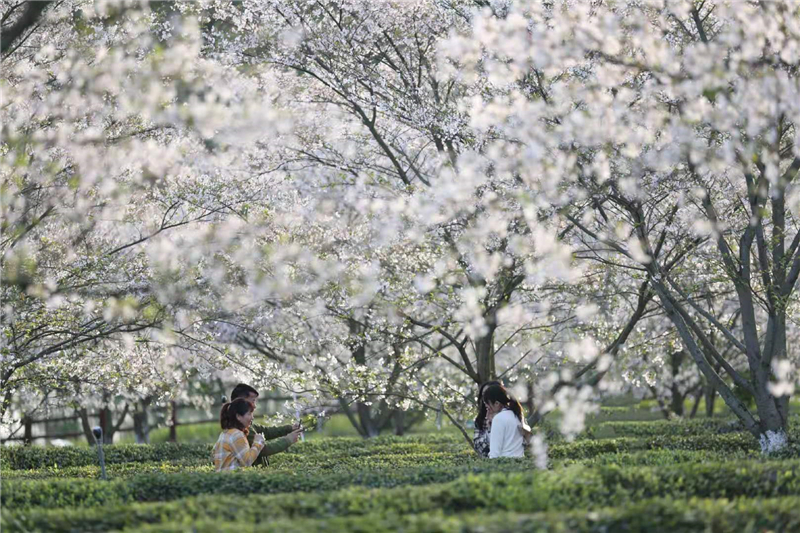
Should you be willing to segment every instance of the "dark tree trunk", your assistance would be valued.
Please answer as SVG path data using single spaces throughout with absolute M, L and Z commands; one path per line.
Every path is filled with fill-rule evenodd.
M 679 351 L 670 354 L 670 363 L 672 375 L 671 394 L 671 398 L 670 409 L 673 414 L 679 417 L 683 417 L 684 413 L 684 407 L 685 393 L 681 391 L 677 381 L 680 370 L 685 357 L 685 351 Z
M 404 435 L 406 430 L 405 423 L 406 413 L 400 410 L 396 410 L 393 415 L 393 419 L 394 433 L 396 436 L 400 436 Z
M 35 0 L 37 1 L 20 2 L 24 7 L 22 13 L 13 24 L 2 27 L 2 38 L 0 38 L 0 50 L 2 55 L 6 55 L 16 48 L 11 46 L 29 30 L 33 28 L 40 22 L 43 12 L 52 2 L 52 0 Z
M 23 443 L 24 446 L 29 446 L 33 443 L 32 426 L 32 419 L 26 414 L 23 419 L 24 428 Z
M 707 383 L 704 388 L 705 410 L 706 417 L 710 418 L 714 416 L 715 401 L 717 396 L 716 391 L 711 383 Z
M 177 410 L 178 412 L 177 401 L 173 400 L 170 402 L 171 414 L 171 422 L 169 430 L 169 442 L 177 442 L 177 433 L 178 417 Z
M 699 387 L 695 395 L 695 400 L 690 413 L 689 418 L 694 419 L 697 414 L 700 402 L 703 396 L 703 391 L 702 387 Z
M 364 436 L 370 438 L 375 437 L 379 435 L 379 429 L 375 423 L 375 421 L 372 416 L 371 410 L 369 406 L 362 402 L 357 402 L 356 406 L 360 424 L 363 430 Z
M 137 402 L 137 408 L 133 414 L 133 421 L 136 440 L 137 444 L 150 444 L 150 432 L 151 428 L 149 424 L 149 415 L 148 410 L 152 401 L 152 397 L 147 397 Z
M 486 318 L 488 330 L 486 334 L 478 339 L 475 343 L 475 352 L 477 363 L 477 371 L 480 382 L 478 385 L 496 379 L 494 345 L 494 333 L 497 326 L 493 319 L 493 315 L 489 314 Z
M 95 444 L 95 440 L 92 431 L 92 427 L 89 421 L 88 413 L 86 409 L 81 407 L 76 410 L 81 422 L 82 429 L 88 444 L 91 446 Z

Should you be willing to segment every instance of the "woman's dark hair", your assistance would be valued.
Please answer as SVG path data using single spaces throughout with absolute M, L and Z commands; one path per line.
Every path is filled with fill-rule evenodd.
M 220 415 L 220 422 L 222 430 L 233 429 L 238 429 L 243 431 L 247 436 L 249 428 L 244 427 L 238 420 L 237 415 L 243 416 L 249 412 L 251 412 L 255 409 L 254 405 L 243 398 L 237 398 L 230 402 L 223 404 Z
M 257 390 L 251 386 L 243 383 L 238 383 L 234 388 L 231 393 L 231 401 L 232 401 L 238 398 L 244 398 L 252 394 L 259 396 L 259 394 Z
M 484 402 L 490 403 L 499 402 L 505 407 L 511 410 L 520 421 L 522 421 L 523 413 L 521 405 L 512 395 L 510 395 L 504 387 L 500 385 L 491 385 L 486 388 L 483 395 Z
M 502 386 L 499 381 L 487 381 L 479 387 L 477 402 L 478 404 L 478 414 L 475 420 L 474 425 L 476 429 L 483 430 L 487 413 L 487 411 L 483 397 L 484 392 L 487 387 L 493 385 Z

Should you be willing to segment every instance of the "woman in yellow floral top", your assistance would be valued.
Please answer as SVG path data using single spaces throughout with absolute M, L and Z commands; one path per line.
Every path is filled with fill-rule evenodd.
M 238 398 L 223 405 L 220 416 L 222 431 L 213 449 L 213 458 L 216 472 L 231 470 L 251 466 L 258 457 L 265 443 L 264 437 L 260 434 L 255 434 L 252 446 L 248 443 L 248 435 L 253 417 L 254 405 L 243 398 Z

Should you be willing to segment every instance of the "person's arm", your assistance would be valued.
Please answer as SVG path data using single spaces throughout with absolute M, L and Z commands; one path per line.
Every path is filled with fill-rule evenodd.
M 255 461 L 264 446 L 264 439 L 259 435 L 255 435 L 253 445 L 250 446 L 244 433 L 240 432 L 232 442 L 233 454 L 242 466 L 251 466 Z
M 525 445 L 529 445 L 533 435 L 532 430 L 528 424 L 523 420 L 518 427 L 518 430 L 522 436 Z
M 505 416 L 500 416 L 498 417 L 494 417 L 491 430 L 490 437 L 489 458 L 498 458 L 507 438 L 506 434 L 508 430 L 508 424 Z
M 266 457 L 279 453 L 286 450 L 290 447 L 292 443 L 287 436 L 283 436 L 266 442 L 261 452 L 261 456 Z
M 264 436 L 265 440 L 270 440 L 285 436 L 292 432 L 293 428 L 293 425 L 288 425 L 273 427 L 265 426 L 253 423 L 251 424 L 251 428 Z
M 297 441 L 301 431 L 299 430 L 295 430 L 284 436 L 266 442 L 259 457 L 265 457 L 279 453 L 285 450 Z

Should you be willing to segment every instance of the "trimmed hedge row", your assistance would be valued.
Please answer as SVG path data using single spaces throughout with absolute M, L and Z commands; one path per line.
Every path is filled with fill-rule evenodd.
M 483 463 L 470 450 L 457 453 L 378 455 L 362 457 L 297 456 L 283 455 L 272 458 L 269 470 L 258 470 L 266 475 L 277 475 L 281 473 L 312 472 L 319 474 L 389 470 L 430 466 L 452 466 L 478 464 Z M 681 450 L 659 449 L 632 451 L 619 451 L 621 447 L 618 443 L 612 447 L 612 452 L 586 456 L 586 446 L 577 444 L 555 447 L 561 458 L 550 461 L 550 466 L 560 468 L 574 464 L 587 465 L 656 466 L 668 464 L 755 460 L 761 457 L 758 451 L 752 450 Z M 129 478 L 143 474 L 200 472 L 213 473 L 213 466 L 209 463 L 199 465 L 191 461 L 178 462 L 134 463 L 113 464 L 106 466 L 109 479 Z M 34 479 L 47 480 L 76 478 L 87 479 L 97 479 L 101 476 L 99 466 L 52 468 L 25 470 L 5 470 L 2 474 L 4 480 Z
M 455 465 L 445 462 L 435 465 L 398 468 L 389 464 L 384 469 L 364 470 L 355 466 L 327 473 L 315 471 L 268 473 L 258 469 L 249 469 L 231 473 L 191 472 L 160 474 L 143 474 L 128 478 L 105 481 L 96 479 L 19 480 L 3 479 L 0 503 L 3 507 L 23 508 L 40 506 L 49 507 L 86 506 L 105 505 L 138 501 L 165 501 L 203 494 L 267 494 L 291 492 L 336 490 L 351 485 L 366 487 L 394 487 L 404 485 L 420 485 L 450 481 L 470 473 L 529 471 L 533 467 L 529 459 L 515 459 L 496 462 L 473 458 L 463 464 Z
M 299 471 L 319 474 L 389 470 L 430 466 L 450 466 L 480 464 L 484 463 L 469 450 L 458 453 L 379 455 L 363 457 L 292 456 L 286 455 L 273 457 L 268 470 L 258 470 L 265 475 L 294 474 Z M 550 466 L 558 468 L 577 464 L 584 465 L 657 466 L 669 464 L 756 460 L 762 456 L 756 450 L 681 450 L 659 449 L 632 451 L 619 451 L 621 447 L 618 442 L 610 452 L 587 456 L 585 446 L 577 445 L 565 445 L 567 458 L 563 457 L 564 447 L 558 452 L 562 457 L 550 462 Z M 199 465 L 189 461 L 185 462 L 134 463 L 112 464 L 107 466 L 108 479 L 123 479 L 145 474 L 193 473 L 213 473 L 213 466 L 209 463 Z M 28 479 L 50 480 L 75 478 L 86 479 L 100 479 L 100 470 L 98 466 L 51 468 L 27 470 L 7 470 L 2 472 L 2 478 L 9 481 Z
M 148 473 L 177 473 L 190 471 L 197 472 L 214 472 L 213 466 L 206 457 L 205 464 L 198 464 L 197 460 L 167 462 L 150 462 L 110 464 L 106 464 L 106 472 L 109 479 L 125 478 Z M 51 480 L 68 478 L 99 479 L 101 474 L 99 465 L 83 466 L 54 467 L 24 470 L 2 470 L 2 479 L 6 480 L 25 479 Z
M 0 463 L 3 469 L 34 469 L 54 467 L 62 468 L 67 467 L 96 465 L 98 461 L 96 448 L 80 447 L 0 446 Z M 197 460 L 210 461 L 212 444 L 189 444 L 161 443 L 150 445 L 124 444 L 103 446 L 106 464 Z
M 597 424 L 588 428 L 581 436 L 587 438 L 646 437 L 671 436 L 687 436 L 710 435 L 722 433 L 745 432 L 744 428 L 738 420 L 730 419 L 702 418 L 704 419 L 639 421 L 610 421 Z
M 277 455 L 272 462 L 275 466 L 292 465 L 308 467 L 309 462 L 327 461 L 334 462 L 344 457 L 365 458 L 391 455 L 394 461 L 402 455 L 412 457 L 424 455 L 449 454 L 458 456 L 471 454 L 471 449 L 461 437 L 451 435 L 432 438 L 373 439 L 323 439 L 294 446 L 286 453 Z M 644 438 L 629 438 L 586 440 L 555 444 L 550 447 L 550 458 L 555 459 L 587 459 L 601 454 L 653 449 L 692 450 L 713 450 L 721 452 L 758 449 L 756 441 L 747 433 L 732 433 L 720 435 L 666 435 Z M 97 455 L 93 448 L 15 447 L 0 447 L 0 461 L 4 470 L 58 469 L 97 465 Z M 105 447 L 106 464 L 180 462 L 185 465 L 208 465 L 211 461 L 211 444 L 176 444 L 166 443 L 154 445 L 111 445 Z
M 470 451 L 466 450 L 458 453 L 389 454 L 364 456 L 333 456 L 321 455 L 297 456 L 281 455 L 271 458 L 269 469 L 256 468 L 267 476 L 282 473 L 308 472 L 313 471 L 319 474 L 349 471 L 368 471 L 408 467 L 433 466 L 454 466 L 478 462 L 478 458 Z M 207 457 L 200 465 L 192 461 L 177 463 L 164 462 L 158 463 L 128 463 L 107 465 L 107 474 L 110 479 L 127 478 L 141 474 L 156 473 L 213 472 L 213 466 Z M 5 480 L 20 479 L 100 478 L 100 470 L 98 466 L 73 467 L 2 471 Z
M 578 507 L 605 505 L 651 497 L 767 497 L 800 494 L 800 461 L 687 464 L 668 465 L 659 467 L 574 466 L 554 471 L 519 471 L 532 468 L 527 460 L 505 460 L 458 468 L 454 467 L 405 469 L 394 471 L 320 475 L 266 476 L 259 472 L 245 471 L 229 474 L 205 474 L 199 473 L 137 476 L 128 480 L 105 482 L 96 480 L 16 481 L 3 486 L 2 505 L 7 508 L 20 509 L 35 507 L 84 507 L 153 501 L 167 501 L 205 494 L 234 495 L 270 494 L 305 491 L 339 491 L 328 494 L 304 495 L 292 494 L 283 502 L 290 507 L 311 500 L 324 509 L 339 508 L 333 503 L 346 486 L 359 486 L 340 503 L 350 510 L 358 506 L 377 511 L 420 512 L 440 508 L 459 510 L 475 507 L 494 507 L 522 512 L 534 512 L 555 506 Z M 400 487 L 393 491 L 367 493 L 363 487 Z M 413 487 L 407 486 L 436 484 L 432 487 Z M 485 473 L 479 477 L 467 473 Z
M 303 462 L 308 455 L 318 455 L 328 457 L 344 456 L 361 457 L 390 454 L 394 455 L 430 453 L 462 452 L 471 449 L 462 437 L 454 435 L 428 435 L 405 437 L 381 437 L 367 440 L 359 438 L 331 438 L 305 442 L 294 446 L 285 452 L 275 457 L 278 462 Z M 94 447 L 66 447 L 6 446 L 0 448 L 0 466 L 5 470 L 25 470 L 57 467 L 61 468 L 97 465 L 98 458 Z M 106 464 L 112 464 L 173 461 L 210 463 L 212 444 L 185 444 L 161 443 L 152 445 L 123 444 L 117 445 L 106 445 L 104 449 Z
M 707 450 L 684 450 L 654 449 L 650 450 L 601 454 L 588 458 L 576 459 L 568 458 L 550 462 L 553 467 L 563 467 L 576 464 L 585 465 L 654 466 L 670 464 L 757 460 L 762 457 L 758 451 L 752 450 L 729 450 L 725 451 Z
M 617 531 L 655 533 L 660 532 L 727 532 L 800 531 L 800 514 L 797 497 L 757 501 L 699 500 L 680 502 L 668 500 L 653 500 L 622 507 L 564 513 L 519 514 L 502 512 L 488 515 L 484 513 L 465 513 L 454 515 L 438 513 L 398 516 L 372 515 L 353 517 L 337 517 L 325 520 L 272 520 L 268 525 L 238 522 L 202 521 L 191 524 L 171 523 L 146 526 L 138 529 L 125 529 L 126 533 L 182 532 L 203 533 L 245 533 L 259 531 L 300 531 L 312 533 L 330 533 L 344 531 L 359 533 L 385 533 L 401 531 L 405 533 L 566 533 L 605 533 Z
M 733 433 L 721 435 L 671 436 L 660 436 L 648 438 L 630 438 L 626 437 L 614 439 L 588 440 L 580 440 L 570 443 L 553 445 L 550 449 L 549 454 L 550 459 L 588 459 L 603 454 L 628 452 L 646 450 L 676 450 L 699 451 L 708 450 L 725 453 L 757 449 L 757 443 L 751 435 L 742 433 Z
M 480 509 L 528 513 L 625 505 L 652 498 L 763 498 L 791 496 L 800 502 L 800 462 L 764 464 L 749 462 L 740 464 L 673 465 L 657 468 L 604 466 L 591 468 L 571 467 L 557 471 L 495 473 L 480 475 L 468 475 L 447 483 L 374 489 L 352 486 L 335 491 L 264 495 L 263 477 L 236 474 L 185 478 L 181 485 L 161 479 L 140 480 L 127 496 L 133 500 L 145 496 L 156 499 L 185 498 L 177 501 L 154 503 L 126 503 L 112 498 L 79 502 L 86 504 L 106 504 L 102 507 L 80 507 L 64 509 L 21 508 L 23 501 L 15 498 L 2 513 L 3 531 L 63 531 L 67 530 L 102 531 L 165 521 L 188 523 L 207 519 L 255 523 L 272 521 L 278 518 L 323 518 L 339 516 L 379 514 L 415 514 L 440 510 L 455 513 Z M 198 497 L 186 497 L 200 489 L 209 495 Z M 53 507 L 60 502 L 51 496 L 47 506 Z M 497 467 L 510 463 L 500 462 Z

